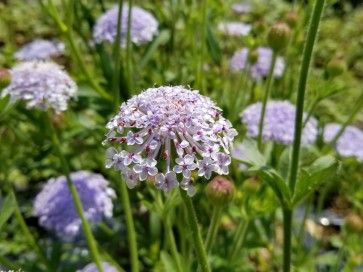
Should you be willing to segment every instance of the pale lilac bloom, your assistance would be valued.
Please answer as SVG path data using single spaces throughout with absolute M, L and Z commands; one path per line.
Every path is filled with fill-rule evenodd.
M 337 142 L 334 147 L 337 153 L 343 157 L 355 157 L 358 161 L 363 162 L 363 131 L 356 127 L 352 126 L 347 126 L 343 133 L 339 138 Z M 324 143 L 328 143 L 332 141 L 340 130 L 342 126 L 341 124 L 333 123 L 326 125 L 324 129 L 324 133 L 323 137 Z
M 53 41 L 41 39 L 38 39 L 26 44 L 21 48 L 14 54 L 14 58 L 21 61 L 40 60 L 44 60 L 48 59 L 52 57 L 61 55 L 64 51 L 65 47 L 64 43 L 57 41 Z
M 217 173 L 220 175 L 224 175 L 228 174 L 228 166 L 230 165 L 231 161 L 231 157 L 226 155 L 223 153 L 214 153 L 212 156 L 212 157 L 216 162 L 217 169 Z
M 177 184 L 179 175 L 185 178 L 189 178 L 193 170 L 199 170 L 203 168 L 199 173 L 209 179 L 213 171 L 227 174 L 230 161 L 229 149 L 231 148 L 232 142 L 237 133 L 229 121 L 221 117 L 221 110 L 208 98 L 199 94 L 198 91 L 185 89 L 183 86 L 167 87 L 151 88 L 132 98 L 121 105 L 119 113 L 107 123 L 108 132 L 104 144 L 109 143 L 114 145 L 106 151 L 106 167 L 110 168 L 113 164 L 115 169 L 123 172 L 128 171 L 127 176 L 131 177 L 130 170 L 139 175 L 139 181 L 144 180 L 151 176 L 155 176 L 155 186 L 167 192 Z M 224 154 L 224 161 L 213 155 L 218 153 Z M 136 182 L 130 178 L 132 187 Z M 167 174 L 169 179 L 165 179 Z
M 191 197 L 194 196 L 197 190 L 195 186 L 193 186 L 193 180 L 190 178 L 186 178 L 184 177 L 180 183 L 180 187 L 184 190 L 186 190 L 188 195 Z
M 242 14 L 251 12 L 252 8 L 251 4 L 247 2 L 242 2 L 238 3 L 232 5 L 232 10 L 238 14 Z
M 296 107 L 288 101 L 270 101 L 267 103 L 262 134 L 262 139 L 265 141 L 272 141 L 286 145 L 292 144 L 294 140 Z M 262 108 L 262 103 L 258 102 L 247 107 L 240 115 L 242 121 L 247 127 L 247 134 L 252 137 L 256 138 L 259 133 L 259 125 Z M 311 116 L 303 130 L 301 140 L 303 145 L 311 145 L 316 140 L 318 133 L 317 120 Z M 304 113 L 303 118 L 307 117 L 307 113 Z
M 77 272 L 99 272 L 99 271 L 96 264 L 94 263 L 90 263 L 81 270 L 77 270 Z M 104 271 L 105 272 L 118 272 L 118 269 L 114 267 L 114 266 L 109 263 L 105 262 L 102 262 L 101 264 Z
M 53 109 L 57 113 L 66 110 L 70 99 L 76 96 L 77 91 L 77 87 L 75 83 L 63 69 L 58 65 L 51 62 L 32 61 L 30 62 L 26 62 L 15 65 L 10 71 L 11 75 L 11 82 L 9 86 L 3 90 L 2 95 L 10 94 L 12 101 L 19 100 L 25 100 L 28 108 L 36 108 L 46 110 L 49 108 Z
M 131 15 L 131 19 L 130 38 L 132 42 L 138 45 L 146 43 L 151 41 L 158 33 L 158 22 L 153 15 L 149 12 L 141 8 L 136 6 L 132 6 Z M 107 11 L 97 19 L 96 23 L 93 30 L 93 38 L 96 43 L 100 43 L 104 41 L 110 43 L 114 43 L 116 39 L 117 33 L 118 10 L 118 6 L 115 6 Z M 122 46 L 125 46 L 127 41 L 128 21 L 128 15 L 129 7 L 125 4 L 122 9 L 121 24 L 121 37 L 120 42 Z
M 230 67 L 233 72 L 236 72 L 247 69 L 251 76 L 255 80 L 259 80 L 268 76 L 269 71 L 272 61 L 272 54 L 273 54 L 271 49 L 267 47 L 258 47 L 257 49 L 258 55 L 258 59 L 254 64 L 250 65 L 248 61 L 249 50 L 247 48 L 243 48 L 237 51 L 232 58 L 230 62 Z M 272 75 L 276 78 L 282 77 L 285 67 L 285 63 L 282 57 L 278 56 L 276 60 L 275 67 Z
M 253 27 L 249 24 L 248 24 L 241 22 L 221 22 L 220 24 L 219 22 L 218 29 L 219 31 L 224 33 L 225 35 L 238 37 L 245 36 L 249 34 L 252 28 Z
M 34 204 L 34 213 L 39 219 L 39 224 L 47 229 L 55 232 L 60 237 L 74 237 L 80 233 L 82 226 L 81 219 L 79 218 L 65 175 L 59 177 L 50 179 L 45 185 L 40 193 L 36 196 Z M 112 198 L 115 198 L 115 192 L 109 187 L 109 183 L 102 175 L 96 174 L 86 171 L 80 171 L 71 173 L 70 177 L 77 191 L 84 210 L 84 214 L 87 220 L 92 223 L 99 223 L 103 218 L 112 216 L 113 210 Z

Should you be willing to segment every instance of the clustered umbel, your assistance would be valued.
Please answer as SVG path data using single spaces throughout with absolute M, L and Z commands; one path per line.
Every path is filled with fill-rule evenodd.
M 250 24 L 246 24 L 241 22 L 221 22 L 218 26 L 218 30 L 222 32 L 226 35 L 238 37 L 245 36 L 249 34 L 252 28 Z
M 34 210 L 36 216 L 39 217 L 39 224 L 47 229 L 55 232 L 60 237 L 67 237 L 71 238 L 76 236 L 80 233 L 82 225 L 81 220 L 79 217 L 65 176 L 61 176 L 56 178 L 51 178 L 45 185 L 39 194 L 35 197 Z M 109 183 L 101 174 L 96 174 L 86 171 L 79 171 L 71 173 L 70 177 L 79 195 L 83 208 L 85 217 L 89 222 L 96 223 L 107 217 L 112 217 L 113 210 L 112 198 L 116 197 L 114 190 L 109 187 Z
M 363 162 L 363 131 L 353 126 L 347 126 L 342 134 L 339 138 L 334 147 L 337 153 L 343 157 L 355 157 L 358 161 Z M 341 129 L 342 125 L 335 123 L 331 123 L 326 125 L 324 129 L 324 133 L 323 137 L 324 143 L 328 143 L 332 141 L 335 137 L 339 131 Z
M 71 98 L 76 96 L 77 91 L 77 87 L 75 83 L 63 69 L 58 65 L 51 62 L 32 61 L 28 62 L 20 63 L 10 70 L 11 76 L 11 83 L 3 90 L 2 95 L 10 94 L 12 101 L 19 100 L 23 100 L 27 101 L 27 108 L 38 108 L 44 110 L 51 108 L 57 113 L 64 111 L 67 109 L 68 102 Z
M 54 56 L 59 56 L 64 52 L 65 48 L 64 43 L 57 41 L 53 41 L 41 39 L 38 39 L 26 44 L 14 54 L 14 58 L 21 61 L 40 60 L 45 60 L 50 58 Z
M 247 48 L 243 48 L 237 51 L 232 58 L 230 62 L 230 67 L 233 72 L 237 72 L 243 70 L 247 70 L 250 74 L 253 79 L 257 81 L 268 76 L 269 71 L 272 61 L 272 57 L 273 53 L 271 49 L 267 47 L 258 47 L 256 50 L 258 54 L 257 60 L 253 63 L 249 63 L 249 51 Z M 278 78 L 282 76 L 285 68 L 285 63 L 282 57 L 277 57 L 275 66 L 273 72 L 273 77 Z
M 158 34 L 158 22 L 153 15 L 149 12 L 141 8 L 136 6 L 132 6 L 131 13 L 130 38 L 133 43 L 140 45 L 151 41 L 154 36 Z M 118 6 L 114 6 L 116 7 L 110 9 L 98 18 L 93 30 L 93 38 L 96 43 L 100 43 L 104 41 L 110 43 L 114 43 L 116 39 L 117 34 L 118 12 Z M 120 42 L 122 46 L 125 46 L 127 42 L 128 18 L 129 7 L 125 4 L 122 9 L 121 22 L 121 34 Z
M 228 167 L 231 162 L 229 151 L 233 140 L 237 133 L 229 121 L 221 116 L 221 110 L 207 97 L 201 95 L 195 90 L 189 90 L 181 86 L 166 86 L 157 88 L 150 88 L 121 105 L 119 113 L 106 125 L 109 131 L 106 135 L 107 138 L 104 143 L 108 142 L 115 143 L 115 146 L 121 146 L 121 150 L 111 147 L 107 150 L 107 158 L 106 167 L 121 171 L 123 177 L 129 188 L 135 187 L 140 181 L 144 181 L 150 176 L 154 177 L 155 186 L 159 189 L 168 192 L 179 185 L 191 195 L 195 193 L 191 176 L 192 170 L 198 170 L 198 175 L 210 179 L 213 171 L 219 174 L 228 174 Z
M 292 144 L 294 140 L 296 107 L 288 101 L 270 101 L 267 103 L 262 134 L 263 141 L 272 141 L 286 145 Z M 257 137 L 259 133 L 259 125 L 262 107 L 262 103 L 258 102 L 247 107 L 240 115 L 242 121 L 247 127 L 247 134 L 252 137 Z M 316 118 L 310 117 L 302 132 L 302 138 L 301 140 L 303 145 L 310 145 L 316 140 L 318 131 Z M 304 119 L 308 116 L 304 113 Z
M 99 271 L 96 264 L 94 263 L 90 263 L 81 270 L 77 270 L 77 272 L 99 272 Z M 114 267 L 114 266 L 109 263 L 105 262 L 102 262 L 101 264 L 104 271 L 107 272 L 118 272 L 119 270 Z

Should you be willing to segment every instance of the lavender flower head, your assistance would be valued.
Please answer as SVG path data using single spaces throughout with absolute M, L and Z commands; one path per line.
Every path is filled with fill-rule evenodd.
M 266 108 L 262 135 L 264 142 L 269 140 L 286 145 L 292 144 L 294 140 L 296 107 L 287 101 L 268 101 Z M 252 137 L 257 137 L 259 133 L 259 125 L 262 107 L 262 103 L 258 102 L 247 107 L 240 115 L 242 121 L 247 127 L 247 134 Z M 318 132 L 317 125 L 317 121 L 315 118 L 311 117 L 304 128 L 302 134 L 302 138 L 301 140 L 303 145 L 310 145 L 316 140 Z M 308 114 L 304 112 L 304 120 Z
M 81 270 L 76 271 L 78 272 L 99 272 L 99 271 L 95 263 L 90 263 Z M 117 269 L 109 263 L 106 262 L 102 262 L 101 264 L 104 271 L 107 272 L 118 272 L 118 269 Z
M 39 218 L 39 224 L 47 229 L 55 232 L 60 237 L 73 237 L 80 233 L 82 225 L 72 198 L 65 175 L 60 177 L 50 179 L 45 185 L 40 193 L 36 197 L 34 204 L 35 215 Z M 103 218 L 112 216 L 113 210 L 112 198 L 115 197 L 115 193 L 112 189 L 108 187 L 108 181 L 102 175 L 96 174 L 86 171 L 71 172 L 71 178 L 77 190 L 83 207 L 85 216 L 88 221 L 94 223 L 100 222 Z
M 258 60 L 253 64 L 249 66 L 248 61 L 249 50 L 246 48 L 241 49 L 235 53 L 230 62 L 230 67 L 233 72 L 235 72 L 247 69 L 251 76 L 256 81 L 268 76 L 269 71 L 272 61 L 272 57 L 273 53 L 271 49 L 267 47 L 260 47 L 256 49 L 258 53 Z M 282 57 L 277 57 L 275 67 L 273 73 L 273 77 L 278 78 L 282 76 L 285 68 L 285 64 Z
M 18 60 L 24 61 L 37 60 L 43 60 L 51 58 L 52 56 L 56 56 L 61 55 L 64 51 L 65 47 L 64 43 L 57 41 L 52 41 L 41 39 L 37 39 L 25 45 L 14 54 L 14 58 Z
M 221 22 L 218 26 L 219 31 L 223 32 L 226 35 L 238 37 L 245 36 L 249 34 L 251 30 L 251 25 L 240 22 Z
M 157 88 L 150 88 L 121 105 L 119 113 L 107 124 L 108 132 L 106 142 L 114 142 L 121 146 L 121 150 L 111 147 L 106 151 L 107 156 L 106 167 L 109 168 L 113 166 L 115 170 L 120 170 L 129 188 L 133 188 L 141 181 L 145 180 L 150 176 L 155 177 L 155 187 L 166 192 L 170 192 L 172 188 L 180 186 L 192 195 L 196 192 L 192 184 L 191 171 L 198 169 L 198 175 L 210 179 L 213 171 L 219 174 L 227 174 L 231 160 L 229 152 L 232 142 L 237 133 L 229 121 L 221 117 L 221 110 L 207 97 L 201 95 L 195 90 L 189 90 L 181 86 L 166 86 Z
M 241 3 L 237 3 L 232 5 L 232 9 L 235 13 L 239 14 L 243 14 L 251 12 L 252 8 L 251 4 L 249 3 L 239 2 Z
M 57 113 L 64 111 L 67 109 L 68 102 L 71 98 L 76 96 L 77 87 L 75 83 L 60 66 L 51 62 L 46 62 L 32 61 L 18 64 L 10 71 L 11 75 L 11 82 L 9 86 L 3 90 L 2 95 L 10 94 L 11 98 L 13 101 L 18 99 L 27 101 L 27 108 L 38 108 L 44 110 L 51 108 Z
M 353 126 L 347 126 L 343 133 L 335 145 L 335 151 L 343 157 L 355 157 L 358 161 L 363 162 L 363 131 Z M 323 137 L 324 143 L 328 143 L 332 141 L 340 130 L 342 126 L 340 124 L 332 123 L 325 126 L 324 133 Z
M 158 34 L 158 22 L 152 14 L 145 10 L 137 6 L 133 6 L 131 11 L 131 15 L 130 38 L 133 43 L 140 45 L 148 42 L 152 40 L 154 36 Z M 118 8 L 117 6 L 111 9 L 110 9 L 98 18 L 93 30 L 93 37 L 96 43 L 100 43 L 104 41 L 110 43 L 114 43 L 116 39 L 117 33 L 118 12 Z M 128 13 L 129 7 L 125 5 L 122 9 L 121 24 L 121 45 L 125 46 L 127 41 L 128 21 Z

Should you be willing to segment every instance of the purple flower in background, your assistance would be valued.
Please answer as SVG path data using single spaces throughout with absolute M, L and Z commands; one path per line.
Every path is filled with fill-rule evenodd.
M 130 38 L 132 42 L 138 45 L 150 42 L 153 38 L 158 32 L 158 22 L 152 14 L 145 10 L 137 6 L 133 6 L 131 11 L 131 15 Z M 98 18 L 93 30 L 93 37 L 96 43 L 100 43 L 104 41 L 110 43 L 114 43 L 117 35 L 118 8 L 117 6 L 111 9 L 110 9 Z M 125 46 L 127 41 L 128 21 L 128 11 L 129 9 L 127 5 L 124 5 L 122 9 L 121 24 L 121 45 Z
M 25 45 L 14 54 L 14 58 L 18 60 L 24 61 L 37 60 L 43 60 L 51 58 L 51 57 L 60 55 L 64 52 L 65 48 L 65 47 L 64 43 L 57 41 L 52 41 L 41 39 L 37 39 Z
M 355 157 L 358 161 L 363 162 L 363 131 L 353 126 L 347 126 L 343 133 L 335 145 L 335 151 L 343 157 Z M 324 133 L 323 137 L 324 143 L 328 143 L 332 141 L 339 131 L 343 125 L 333 123 L 325 125 Z
M 249 3 L 245 3 L 241 2 L 242 3 L 237 3 L 233 5 L 232 6 L 232 10 L 238 14 L 242 14 L 251 12 L 252 8 L 250 4 Z
M 10 70 L 11 76 L 11 82 L 9 86 L 3 90 L 2 95 L 10 94 L 13 101 L 18 99 L 27 101 L 27 108 L 38 108 L 44 110 L 51 108 L 57 113 L 64 111 L 67 109 L 68 102 L 71 98 L 76 96 L 77 87 L 75 83 L 59 65 L 51 62 L 32 61 L 18 64 Z
M 80 233 L 82 225 L 72 198 L 65 175 L 60 177 L 50 179 L 45 185 L 40 193 L 35 197 L 34 208 L 35 214 L 39 219 L 39 224 L 47 229 L 55 232 L 60 237 L 73 237 Z M 115 197 L 115 193 L 112 189 L 108 187 L 108 181 L 101 175 L 85 171 L 71 172 L 71 178 L 77 190 L 83 207 L 85 216 L 88 221 L 94 223 L 98 223 L 105 217 L 111 217 L 113 212 L 112 198 Z
M 269 101 L 267 104 L 262 135 L 264 142 L 269 140 L 286 145 L 292 144 L 294 140 L 296 107 L 288 101 Z M 259 125 L 262 107 L 262 103 L 258 102 L 247 107 L 240 115 L 242 121 L 247 127 L 247 134 L 252 137 L 257 137 L 259 132 Z M 318 132 L 317 127 L 317 121 L 315 118 L 311 117 L 302 132 L 302 145 L 310 145 L 316 140 Z M 304 119 L 308 115 L 304 112 Z
M 227 174 L 230 162 L 229 149 L 237 133 L 229 121 L 221 117 L 221 110 L 207 97 L 201 95 L 195 90 L 189 90 L 181 86 L 166 86 L 157 88 L 150 88 L 121 105 L 119 113 L 109 121 L 106 127 L 110 130 L 106 135 L 105 142 L 112 142 L 121 147 L 120 151 L 111 146 L 106 153 L 107 157 L 106 164 L 107 169 L 114 166 L 115 170 L 120 170 L 129 187 L 134 187 L 140 181 L 144 180 L 149 176 L 155 176 L 155 184 L 158 189 L 168 192 L 173 188 L 178 186 L 180 181 L 184 179 L 183 186 L 190 194 L 194 192 L 190 178 L 192 171 L 197 169 L 200 176 L 205 176 L 208 180 L 213 172 Z
M 272 60 L 272 55 L 273 53 L 271 49 L 267 47 L 260 47 L 256 49 L 258 54 L 258 58 L 256 62 L 251 65 L 248 64 L 248 60 L 249 50 L 246 48 L 241 49 L 235 53 L 230 62 L 230 67 L 233 72 L 235 72 L 247 69 L 251 76 L 255 80 L 259 80 L 268 76 L 268 75 Z M 275 67 L 273 73 L 274 78 L 278 78 L 282 76 L 285 68 L 285 64 L 282 57 L 277 57 Z
M 251 25 L 240 22 L 221 22 L 218 26 L 218 30 L 222 32 L 226 35 L 239 37 L 248 35 L 250 32 L 252 27 L 251 26 Z
M 99 272 L 99 271 L 96 264 L 94 263 L 90 263 L 81 270 L 76 271 L 79 272 Z M 118 269 L 117 269 L 109 263 L 105 262 L 101 262 L 103 263 L 101 264 L 104 271 L 105 272 L 118 272 Z

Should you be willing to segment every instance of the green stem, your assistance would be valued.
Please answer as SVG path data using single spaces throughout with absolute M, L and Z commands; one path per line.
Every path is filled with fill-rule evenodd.
M 192 202 L 191 199 L 184 190 L 180 188 L 180 194 L 182 198 L 187 211 L 187 217 L 189 225 L 191 229 L 192 236 L 193 242 L 195 246 L 195 249 L 199 263 L 203 272 L 211 272 L 207 259 L 207 255 L 203 244 L 201 235 L 199 230 L 197 218 L 195 210 Z
M 133 220 L 130 203 L 128 191 L 125 181 L 121 181 L 120 184 L 120 189 L 122 201 L 124 208 L 125 212 L 127 229 L 128 235 L 129 247 L 131 259 L 131 271 L 134 272 L 138 272 L 139 270 L 138 251 L 137 246 L 136 233 Z
M 197 64 L 198 64 L 197 68 L 196 85 L 196 89 L 200 90 L 201 93 L 205 93 L 205 91 L 203 87 L 204 65 L 205 46 L 206 40 L 207 16 L 207 14 L 208 0 L 201 0 L 201 13 L 202 11 L 201 18 L 201 26 L 200 24 L 201 32 L 199 54 L 198 60 Z
M 3 264 L 7 268 L 11 270 L 18 271 L 19 267 L 15 265 L 4 257 L 5 256 L 0 255 L 0 264 Z
M 324 149 L 325 152 L 329 151 L 332 147 L 333 148 L 339 139 L 343 134 L 348 125 L 350 125 L 354 119 L 355 117 L 359 112 L 363 105 L 363 93 L 362 93 L 354 107 L 350 115 L 344 123 L 338 132 L 333 139 Z
M 103 272 L 103 268 L 101 264 L 101 259 L 98 250 L 96 242 L 91 230 L 90 226 L 85 217 L 83 209 L 82 204 L 77 191 L 70 177 L 70 169 L 67 160 L 63 154 L 59 139 L 56 131 L 51 120 L 50 115 L 47 115 L 49 126 L 51 132 L 51 136 L 53 144 L 60 159 L 62 168 L 64 173 L 67 180 L 68 185 L 79 217 L 80 217 L 84 233 L 87 240 L 90 251 L 91 251 L 92 257 L 97 266 L 98 270 L 101 272 Z
M 235 260 L 236 256 L 243 246 L 243 244 L 246 238 L 248 229 L 250 224 L 250 220 L 248 219 L 246 220 L 241 222 L 237 228 L 233 245 L 232 244 L 232 249 L 230 253 L 230 257 L 229 259 L 231 263 Z
M 171 252 L 172 256 L 176 263 L 177 269 L 178 272 L 183 272 L 184 270 L 182 265 L 180 261 L 180 258 L 176 244 L 173 232 L 170 224 L 168 218 L 165 218 L 164 221 L 166 231 L 167 239 L 168 239 Z
M 308 113 L 308 114 L 303 123 L 302 128 L 304 128 L 308 122 L 315 110 L 320 101 L 321 101 L 320 98 L 316 98 L 318 99 L 315 99 Z
M 299 161 L 303 120 L 303 115 L 305 94 L 308 75 L 310 63 L 318 29 L 319 24 L 324 6 L 325 0 L 316 0 L 313 12 L 311 18 L 307 35 L 307 39 L 304 46 L 302 63 L 301 64 L 300 74 L 298 86 L 296 115 L 295 118 L 295 129 L 291 163 L 290 167 L 289 184 L 291 195 L 294 195 L 295 191 L 295 187 L 298 175 Z M 291 236 L 292 216 L 293 212 L 292 210 L 284 209 L 283 215 L 284 233 L 284 245 L 283 272 L 290 272 L 291 260 Z
M 12 187 L 11 185 L 9 193 L 15 201 L 15 205 L 14 212 L 16 218 L 25 237 L 29 244 L 31 246 L 38 256 L 46 266 L 47 268 L 52 270 L 51 266 L 44 254 L 37 243 L 27 225 L 25 221 L 18 205 L 14 191 Z
M 215 205 L 213 208 L 212 216 L 208 231 L 207 236 L 205 243 L 205 247 L 207 254 L 211 249 L 212 245 L 216 236 L 222 212 L 222 208 L 219 206 Z
M 258 148 L 261 152 L 262 148 L 262 140 L 263 130 L 264 120 L 266 109 L 268 99 L 270 95 L 270 91 L 273 79 L 273 73 L 275 66 L 277 57 L 277 53 L 274 51 L 273 53 L 271 66 L 270 67 L 265 89 L 260 119 L 259 126 L 259 132 L 257 140 Z
M 128 6 L 129 8 L 128 13 L 127 32 L 126 54 L 126 66 L 127 72 L 128 90 L 132 91 L 131 92 L 132 94 L 133 90 L 133 80 L 132 61 L 132 53 L 131 34 L 131 22 L 132 12 L 131 14 L 133 2 L 132 0 L 128 0 Z

